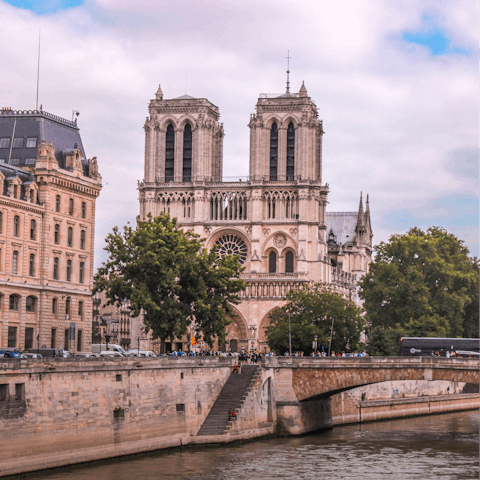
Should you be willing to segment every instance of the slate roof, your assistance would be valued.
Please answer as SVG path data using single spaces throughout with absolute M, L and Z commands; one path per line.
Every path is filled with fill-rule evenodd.
M 183 99 L 196 99 L 196 98 L 186 94 L 175 98 L 174 99 L 174 100 Z
M 19 177 L 22 182 L 20 193 L 20 199 L 25 199 L 25 185 L 32 184 L 35 180 L 33 174 L 28 171 L 16 166 L 0 163 L 0 172 L 2 172 L 6 180 L 13 179 Z M 3 195 L 7 195 L 8 187 L 8 182 L 5 180 L 2 193 L 0 192 Z M 38 200 L 37 198 L 37 203 L 39 203 Z
M 0 110 L 0 138 L 10 138 L 10 144 L 8 148 L 0 148 L 0 163 L 5 163 L 17 165 L 34 165 L 38 151 L 38 147 L 43 140 L 47 143 L 52 142 L 55 149 L 55 156 L 60 168 L 65 168 L 65 156 L 66 152 L 79 148 L 83 157 L 84 174 L 88 172 L 88 164 L 87 159 L 77 124 L 73 122 L 41 110 L 25 111 Z M 35 146 L 27 148 L 27 138 L 36 138 Z M 12 137 L 23 140 L 21 147 L 14 145 Z
M 352 243 L 356 241 L 356 235 L 355 230 L 358 216 L 358 212 L 331 212 L 327 214 L 327 240 L 331 229 L 336 237 L 336 244 L 342 243 L 344 245 L 348 243 Z

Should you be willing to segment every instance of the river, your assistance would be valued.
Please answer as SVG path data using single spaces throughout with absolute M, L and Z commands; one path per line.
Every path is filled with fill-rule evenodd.
M 163 451 L 39 473 L 26 477 L 41 480 L 131 480 L 135 479 L 148 480 L 176 479 L 207 480 L 321 479 L 336 480 L 463 480 L 479 478 L 479 436 L 480 414 L 476 411 L 471 411 L 336 427 L 331 430 L 300 437 L 273 438 L 224 446 L 198 447 Z

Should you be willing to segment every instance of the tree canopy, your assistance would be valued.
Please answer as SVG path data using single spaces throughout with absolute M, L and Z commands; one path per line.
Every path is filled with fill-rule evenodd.
M 226 326 L 230 323 L 229 316 L 235 314 L 232 305 L 240 303 L 238 293 L 245 288 L 244 283 L 239 277 L 242 267 L 237 256 L 219 257 L 214 249 L 208 252 L 199 236 L 182 229 L 176 218 L 171 218 L 166 214 L 155 218 L 149 217 L 145 220 L 137 219 L 136 229 L 126 225 L 121 233 L 117 226 L 106 238 L 106 247 L 109 257 L 98 270 L 95 291 L 106 291 L 107 305 L 120 305 L 121 300 L 128 299 L 133 316 L 143 313 L 146 330 L 152 330 L 154 338 L 168 339 L 181 338 L 186 332 L 187 326 L 194 322 L 197 329 L 202 331 L 204 339 L 211 347 L 216 336 L 220 343 L 224 343 Z
M 303 286 L 300 290 L 296 291 L 291 290 L 287 296 L 287 304 L 271 313 L 271 324 L 267 331 L 268 343 L 271 349 L 280 354 L 288 350 L 289 314 L 291 323 L 292 343 L 292 351 L 312 352 L 312 343 L 316 334 L 318 336 L 317 345 L 319 350 L 328 348 L 328 339 L 331 329 L 332 319 L 334 323 L 332 342 L 332 350 L 337 352 L 355 350 L 358 345 L 359 336 L 364 326 L 364 322 L 361 308 L 354 303 L 335 292 L 329 285 L 322 283 Z
M 478 336 L 478 319 L 479 265 L 477 259 L 469 257 L 469 252 L 463 241 L 439 227 L 431 227 L 426 232 L 418 228 L 413 228 L 403 235 L 393 235 L 388 242 L 381 242 L 376 248 L 376 255 L 369 272 L 360 282 L 360 297 L 364 299 L 364 304 L 372 329 L 377 328 L 375 331 L 376 343 L 380 335 L 392 336 L 388 329 L 396 330 L 396 336 L 414 336 L 469 337 Z

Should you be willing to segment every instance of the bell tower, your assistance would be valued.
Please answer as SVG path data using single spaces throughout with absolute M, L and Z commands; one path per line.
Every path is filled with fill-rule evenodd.
M 164 99 L 160 85 L 154 99 L 149 102 L 149 114 L 144 125 L 145 133 L 145 168 L 144 179 L 145 183 L 190 183 L 196 181 L 222 181 L 222 174 L 223 138 L 224 134 L 223 125 L 219 123 L 220 114 L 218 108 L 205 98 L 195 98 L 189 95 L 185 95 L 172 99 Z
M 323 130 L 322 123 L 318 118 L 318 111 L 315 104 L 308 95 L 304 82 L 298 93 L 289 93 L 289 82 L 287 82 L 287 92 L 283 94 L 261 94 L 256 105 L 256 113 L 251 115 L 249 124 L 250 130 L 250 180 L 281 181 L 308 180 L 321 183 L 322 171 L 322 140 Z

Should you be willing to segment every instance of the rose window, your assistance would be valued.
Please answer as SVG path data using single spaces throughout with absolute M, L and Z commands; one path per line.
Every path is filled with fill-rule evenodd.
M 236 235 L 232 234 L 227 234 L 223 235 L 216 241 L 217 252 L 221 258 L 228 255 L 240 255 L 239 260 L 242 265 L 246 262 L 247 254 L 248 251 L 247 246 L 241 238 Z

